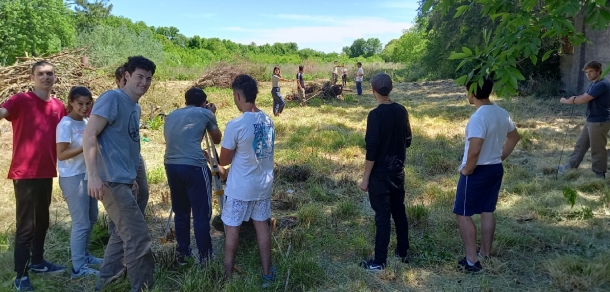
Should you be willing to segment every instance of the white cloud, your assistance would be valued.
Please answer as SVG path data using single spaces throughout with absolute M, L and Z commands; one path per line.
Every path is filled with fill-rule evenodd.
M 300 48 L 310 48 L 327 52 L 335 51 L 339 53 L 342 47 L 351 45 L 355 39 L 377 37 L 385 44 L 391 39 L 400 37 L 404 29 L 410 28 L 412 24 L 408 22 L 404 22 L 390 21 L 386 19 L 377 17 L 373 17 L 357 18 L 353 17 L 325 25 L 307 26 L 297 26 L 271 29 L 267 28 L 257 29 L 238 27 L 228 27 L 224 30 L 228 30 L 242 32 L 243 34 L 237 36 L 232 40 L 242 43 L 248 44 L 254 42 L 259 45 L 266 43 L 272 44 L 276 42 L 284 43 L 289 42 L 296 42 Z M 301 18 L 308 18 L 306 15 Z

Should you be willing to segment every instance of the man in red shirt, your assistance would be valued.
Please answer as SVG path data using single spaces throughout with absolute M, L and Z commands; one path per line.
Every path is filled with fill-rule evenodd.
M 15 271 L 17 275 L 14 284 L 17 291 L 34 291 L 33 287 L 28 276 L 28 269 L 34 273 L 49 274 L 64 272 L 65 267 L 55 265 L 44 260 L 44 243 L 49 224 L 49 209 L 51 201 L 52 186 L 53 178 L 57 176 L 56 169 L 56 140 L 55 133 L 57 124 L 66 113 L 65 105 L 58 99 L 51 96 L 51 91 L 56 79 L 53 66 L 44 60 L 33 65 L 30 77 L 34 83 L 34 90 L 29 92 L 15 94 L 0 106 L 0 119 L 6 119 L 12 123 L 13 137 L 13 150 L 11 163 L 8 174 L 8 178 L 13 180 L 16 202 L 16 231 L 14 257 Z

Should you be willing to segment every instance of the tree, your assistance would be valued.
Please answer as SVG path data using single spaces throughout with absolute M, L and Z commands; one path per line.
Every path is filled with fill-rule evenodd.
M 366 57 L 370 57 L 375 55 L 381 53 L 383 47 L 379 39 L 377 38 L 370 38 L 368 39 L 367 39 L 364 45 L 364 56 Z
M 470 81 L 482 83 L 484 78 L 490 77 L 492 72 L 496 82 L 494 88 L 498 95 L 506 97 L 516 94 L 518 81 L 526 79 L 517 67 L 518 62 L 528 59 L 535 64 L 539 61 L 538 54 L 544 39 L 565 39 L 575 45 L 579 45 L 586 41 L 585 36 L 574 28 L 573 19 L 582 14 L 585 24 L 594 29 L 606 29 L 610 23 L 610 1 L 604 0 L 547 0 L 543 1 L 529 0 L 497 1 L 487 0 L 424 0 L 421 9 L 421 13 L 428 13 L 430 9 L 445 14 L 453 7 L 463 3 L 457 8 L 454 18 L 458 18 L 475 5 L 480 5 L 482 16 L 498 22 L 498 26 L 494 29 L 482 29 L 483 45 L 471 47 L 464 46 L 461 51 L 452 53 L 449 59 L 462 60 L 457 69 L 468 63 L 472 64 L 473 69 L 455 81 L 463 85 Z M 546 60 L 556 49 L 550 49 L 543 53 L 542 61 Z M 473 84 L 469 90 L 474 90 L 477 85 Z M 608 67 L 604 73 L 609 72 Z
M 364 55 L 366 51 L 365 52 L 366 41 L 362 38 L 360 38 L 355 40 L 352 44 L 349 49 L 350 52 L 349 57 L 353 58 L 357 57 L 362 56 Z
M 54 53 L 64 48 L 72 46 L 75 41 L 75 29 L 73 21 L 71 17 L 72 13 L 65 3 L 61 0 L 0 0 L 0 64 L 13 63 L 16 57 L 21 56 L 26 52 L 35 56 L 42 54 Z
M 113 5 L 108 3 L 108 0 L 96 0 L 90 3 L 88 0 L 73 0 L 72 2 L 68 1 L 68 5 L 73 5 L 75 12 L 74 14 L 75 18 L 75 24 L 77 31 L 91 30 L 92 28 L 101 24 L 110 15 Z

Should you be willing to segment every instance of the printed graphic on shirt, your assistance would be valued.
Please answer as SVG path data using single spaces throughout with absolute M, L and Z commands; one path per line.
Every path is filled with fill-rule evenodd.
M 128 131 L 129 135 L 134 142 L 139 142 L 140 138 L 139 133 L 139 129 L 138 112 L 133 110 L 130 116 L 129 121 Z
M 257 124 L 253 124 L 254 128 L 254 138 L 252 146 L 256 156 L 257 160 L 269 159 L 273 157 L 274 145 L 274 134 L 273 129 L 270 124 L 259 123 Z

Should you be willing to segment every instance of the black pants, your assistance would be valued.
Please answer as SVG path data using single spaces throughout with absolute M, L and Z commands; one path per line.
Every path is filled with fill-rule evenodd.
M 49 209 L 51 201 L 52 187 L 52 178 L 36 179 L 13 180 L 16 202 L 16 230 L 14 256 L 14 268 L 18 278 L 20 278 L 27 275 L 28 265 L 30 261 L 35 264 L 41 263 L 44 258 L 44 244 L 47 231 L 49 227 Z
M 406 256 L 409 248 L 408 231 L 408 224 L 404 201 L 405 196 L 404 185 L 404 173 L 390 175 L 383 177 L 371 177 L 369 181 L 369 197 L 372 208 L 375 212 L 376 235 L 375 240 L 375 262 L 378 264 L 385 264 L 388 252 L 388 246 L 390 241 L 391 225 L 390 219 L 393 218 L 395 226 L 397 241 L 396 252 L 402 257 Z

